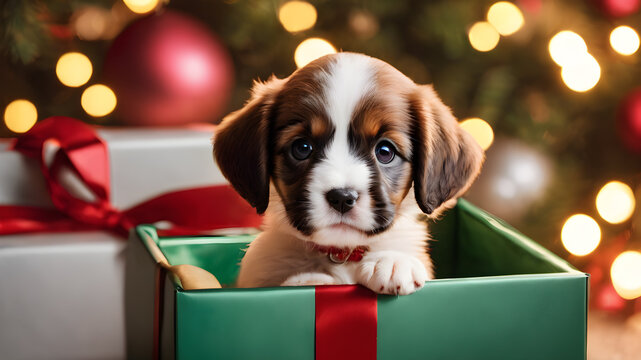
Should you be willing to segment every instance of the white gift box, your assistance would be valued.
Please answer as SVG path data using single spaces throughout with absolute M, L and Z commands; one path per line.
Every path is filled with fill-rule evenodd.
M 4 359 L 119 359 L 125 357 L 124 283 L 124 254 L 126 242 L 112 233 L 100 231 L 22 234 L 0 236 L 0 357 Z M 211 139 L 213 132 L 213 127 L 206 129 L 100 129 L 96 132 L 107 144 L 110 164 L 111 204 L 116 208 L 125 209 L 163 193 L 179 190 L 227 183 L 213 162 Z M 38 162 L 9 149 L 10 140 L 0 140 L 0 205 L 13 205 L 53 207 Z

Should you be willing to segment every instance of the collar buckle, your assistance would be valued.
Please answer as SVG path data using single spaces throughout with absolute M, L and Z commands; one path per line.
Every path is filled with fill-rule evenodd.
M 353 250 L 349 250 L 349 252 L 345 251 L 341 252 L 335 252 L 329 251 L 327 256 L 330 261 L 337 264 L 342 264 L 346 263 L 352 254 Z

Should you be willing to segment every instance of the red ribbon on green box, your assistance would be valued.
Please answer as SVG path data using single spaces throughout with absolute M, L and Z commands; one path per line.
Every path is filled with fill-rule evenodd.
M 166 221 L 172 225 L 170 229 L 161 231 L 166 235 L 195 234 L 210 230 L 231 227 L 258 227 L 262 220 L 241 197 L 228 185 L 202 187 L 166 193 L 125 210 L 115 209 L 110 202 L 110 177 L 109 158 L 106 144 L 96 133 L 92 127 L 80 121 L 66 117 L 51 117 L 40 122 L 29 131 L 14 142 L 13 148 L 27 156 L 38 160 L 53 203 L 57 210 L 34 207 L 7 205 L 0 206 L 0 235 L 31 232 L 55 232 L 97 229 L 109 230 L 125 236 L 130 228 L 138 224 Z M 63 171 L 72 171 L 95 196 L 95 201 L 88 201 L 75 196 L 61 184 L 59 174 Z M 45 146 L 46 142 L 54 142 L 59 148 L 52 159 L 46 159 Z
M 375 293 L 361 286 L 355 285 L 339 285 L 335 286 L 320 286 L 315 288 L 315 323 L 316 335 L 315 342 L 316 346 L 315 350 L 316 360 L 349 360 L 358 359 L 367 360 L 376 359 L 377 345 L 377 297 Z

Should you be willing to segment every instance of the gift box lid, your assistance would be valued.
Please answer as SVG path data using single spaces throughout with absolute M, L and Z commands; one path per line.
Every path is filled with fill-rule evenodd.
M 212 155 L 212 137 L 214 126 L 199 128 L 164 128 L 160 129 L 112 128 L 99 128 L 95 131 L 106 144 L 109 153 L 111 180 L 111 203 L 118 208 L 127 208 L 160 194 L 181 189 L 200 187 L 227 183 L 215 164 Z M 0 168 L 11 169 L 11 171 L 0 171 L 0 204 L 9 204 L 48 207 L 53 207 L 38 162 L 10 149 L 12 141 L 8 139 L 0 139 Z

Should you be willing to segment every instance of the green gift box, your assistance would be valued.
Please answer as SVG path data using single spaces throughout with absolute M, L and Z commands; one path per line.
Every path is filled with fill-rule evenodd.
M 500 220 L 480 210 L 464 200 L 459 200 L 456 206 L 429 227 L 433 239 L 430 252 L 435 266 L 436 279 L 426 283 L 422 289 L 408 296 L 375 296 L 376 317 L 375 356 L 379 359 L 585 359 L 588 275 L 580 272 Z M 315 287 L 294 287 L 237 289 L 224 287 L 233 284 L 244 249 L 252 239 L 252 235 L 191 237 L 159 237 L 153 226 L 138 226 L 131 234 L 127 257 L 126 294 L 127 349 L 129 358 L 198 359 L 313 359 L 318 351 L 316 323 L 317 300 Z M 223 289 L 183 290 L 178 279 L 158 265 L 158 249 L 173 264 L 191 264 L 207 270 L 216 276 L 223 285 Z

